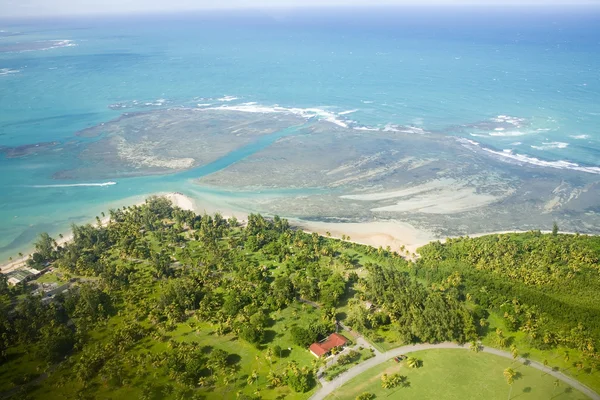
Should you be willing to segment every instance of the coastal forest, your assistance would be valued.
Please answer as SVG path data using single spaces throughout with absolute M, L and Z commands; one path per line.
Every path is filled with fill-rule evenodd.
M 62 290 L 48 294 L 42 290 L 32 293 L 33 281 L 11 287 L 0 274 L 0 396 L 17 399 L 185 399 L 228 398 L 247 399 L 308 398 L 318 385 L 316 374 L 324 362 L 308 353 L 307 346 L 337 331 L 352 340 L 356 331 L 382 351 L 408 343 L 456 341 L 477 350 L 481 345 L 502 348 L 554 367 L 600 391 L 600 300 L 600 237 L 535 232 L 459 238 L 429 244 L 419 249 L 417 257 L 409 257 L 403 249 L 375 248 L 295 229 L 285 219 L 250 215 L 245 223 L 218 215 L 200 215 L 174 207 L 167 198 L 151 197 L 142 205 L 108 211 L 109 222 L 72 227 L 73 240 L 60 245 L 48 234 L 42 234 L 28 263 L 31 268 L 50 271 L 37 280 L 54 279 Z

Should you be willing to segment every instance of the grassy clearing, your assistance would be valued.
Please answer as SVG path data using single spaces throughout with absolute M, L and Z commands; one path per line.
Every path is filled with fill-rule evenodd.
M 518 373 L 517 378 L 514 382 L 510 398 L 522 400 L 535 399 L 573 400 L 587 399 L 586 396 L 562 383 L 557 388 L 554 384 L 555 379 L 533 368 L 487 353 L 475 353 L 459 349 L 438 349 L 410 353 L 424 363 L 419 369 L 410 368 L 404 363 L 397 364 L 392 359 L 367 371 L 349 382 L 328 397 L 328 399 L 353 399 L 360 394 L 366 392 L 374 394 L 378 400 L 387 398 L 453 400 L 477 399 L 504 400 L 508 398 L 510 388 L 503 375 L 504 369 L 510 367 Z M 383 390 L 381 386 L 381 377 L 383 373 L 391 374 L 398 373 L 408 378 L 409 386 Z

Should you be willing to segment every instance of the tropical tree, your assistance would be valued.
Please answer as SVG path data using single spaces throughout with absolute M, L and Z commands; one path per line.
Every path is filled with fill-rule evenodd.
M 253 370 L 247 379 L 247 384 L 250 385 L 257 383 L 258 379 L 258 372 L 255 370 Z
M 515 375 L 516 377 L 516 372 L 511 368 L 506 368 L 503 372 L 504 378 L 505 376 L 506 381 L 509 386 L 509 390 L 508 399 L 510 399 L 512 391 Z
M 421 360 L 418 359 L 414 357 L 408 357 L 406 361 L 407 366 L 411 368 L 419 368 L 421 364 Z
M 355 398 L 355 400 L 371 400 L 375 399 L 375 395 L 371 393 L 367 392 L 363 392 L 365 393 L 362 393 Z

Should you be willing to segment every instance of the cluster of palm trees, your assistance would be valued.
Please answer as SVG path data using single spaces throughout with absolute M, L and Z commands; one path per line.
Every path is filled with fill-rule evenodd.
M 381 384 L 382 388 L 386 389 L 390 389 L 398 387 L 398 386 L 407 387 L 409 386 L 409 382 L 407 377 L 397 373 L 390 375 L 384 373 L 381 377 Z

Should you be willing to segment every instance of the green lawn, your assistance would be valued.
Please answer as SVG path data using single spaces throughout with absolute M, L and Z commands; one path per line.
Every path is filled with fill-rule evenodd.
M 555 379 L 535 369 L 492 354 L 471 352 L 460 349 L 437 349 L 411 353 L 411 355 L 423 361 L 423 367 L 416 369 L 408 368 L 404 363 L 398 364 L 391 360 L 369 370 L 347 383 L 326 399 L 354 399 L 363 392 L 369 392 L 375 395 L 377 399 L 409 399 L 464 400 L 469 399 L 504 400 L 508 398 L 510 388 L 503 375 L 504 369 L 509 367 L 519 373 L 512 387 L 511 399 L 527 400 L 548 399 L 558 400 L 579 399 L 588 399 L 584 395 L 561 382 L 558 387 L 553 386 Z M 409 387 L 382 389 L 380 378 L 383 373 L 391 374 L 398 373 L 408 377 Z

